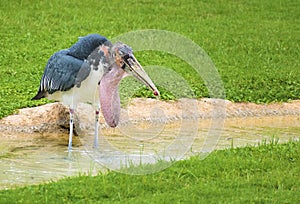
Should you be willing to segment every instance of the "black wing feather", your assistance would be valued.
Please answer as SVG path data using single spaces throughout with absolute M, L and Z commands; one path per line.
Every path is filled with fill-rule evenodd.
M 51 94 L 57 91 L 65 91 L 69 90 L 76 85 L 78 87 L 80 87 L 81 82 L 87 78 L 90 73 L 91 69 L 90 65 L 85 59 L 98 47 L 102 44 L 109 42 L 106 38 L 97 34 L 92 34 L 87 36 L 80 38 L 80 40 L 70 48 L 66 50 L 62 50 L 52 55 L 47 64 L 43 75 L 41 80 L 39 89 L 37 95 L 31 99 L 36 100 L 41 98 L 46 97 L 47 93 Z
M 88 68 L 89 70 L 89 65 L 85 62 L 69 55 L 67 55 L 66 51 L 61 51 L 56 53 L 49 59 L 49 60 L 47 64 L 42 78 L 40 84 L 40 89 L 39 91 L 52 94 L 56 91 L 66 91 L 74 87 L 77 76 L 81 68 Z
M 84 60 L 85 59 L 98 47 L 103 44 L 105 44 L 108 40 L 104 37 L 97 34 L 91 34 L 84 37 L 79 38 L 79 41 L 76 43 L 70 48 L 69 47 L 69 52 L 68 54 L 78 59 Z

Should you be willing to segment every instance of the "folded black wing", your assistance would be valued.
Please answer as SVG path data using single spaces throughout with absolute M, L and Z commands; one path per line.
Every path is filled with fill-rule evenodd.
M 97 34 L 92 34 L 80 38 L 78 42 L 74 44 L 70 49 L 62 50 L 52 55 L 47 64 L 44 73 L 40 82 L 40 86 L 37 95 L 31 99 L 36 100 L 45 97 L 48 93 L 51 94 L 57 91 L 65 91 L 69 90 L 76 85 L 78 87 L 80 87 L 81 82 L 87 78 L 90 73 L 91 69 L 90 64 L 86 60 L 91 53 L 98 47 L 103 44 L 109 41 L 104 37 Z
M 76 85 L 80 86 L 81 81 L 82 81 L 89 75 L 90 71 L 90 67 L 88 63 L 82 60 L 73 57 L 67 54 L 67 50 L 63 50 L 56 53 L 50 58 L 46 66 L 44 73 L 40 82 L 40 85 L 38 93 L 33 99 L 39 99 L 45 97 L 47 93 L 51 94 L 57 91 L 66 91 L 70 89 Z

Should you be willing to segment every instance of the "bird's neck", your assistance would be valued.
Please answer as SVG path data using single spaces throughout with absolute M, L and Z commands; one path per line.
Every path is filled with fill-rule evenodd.
M 104 75 L 100 82 L 99 92 L 100 96 L 100 102 L 103 115 L 108 125 L 112 127 L 116 127 L 118 125 L 120 116 L 120 98 L 118 88 L 120 82 L 124 74 L 124 70 L 117 68 L 113 67 L 112 70 L 104 74 Z

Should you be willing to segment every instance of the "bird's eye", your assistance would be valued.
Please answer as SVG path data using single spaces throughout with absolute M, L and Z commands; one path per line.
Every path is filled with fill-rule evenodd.
M 129 58 L 130 58 L 129 54 L 127 54 L 122 57 L 124 61 L 125 59 L 125 61 Z
M 123 56 L 122 59 L 121 65 L 122 69 L 125 69 L 126 65 L 127 63 L 128 65 L 128 58 L 129 58 L 131 57 L 127 54 Z
M 124 69 L 125 69 L 126 65 L 122 60 L 121 64 L 121 68 Z

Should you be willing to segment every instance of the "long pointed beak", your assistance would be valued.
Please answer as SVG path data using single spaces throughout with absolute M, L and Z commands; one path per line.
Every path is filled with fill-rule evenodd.
M 129 69 L 128 71 L 131 73 L 128 73 L 134 76 L 134 77 L 144 84 L 149 88 L 152 90 L 154 95 L 159 96 L 159 94 L 160 94 L 158 90 L 148 75 L 137 60 L 134 56 L 135 55 L 132 55 L 125 60 L 124 61 L 126 65 L 127 65 Z

